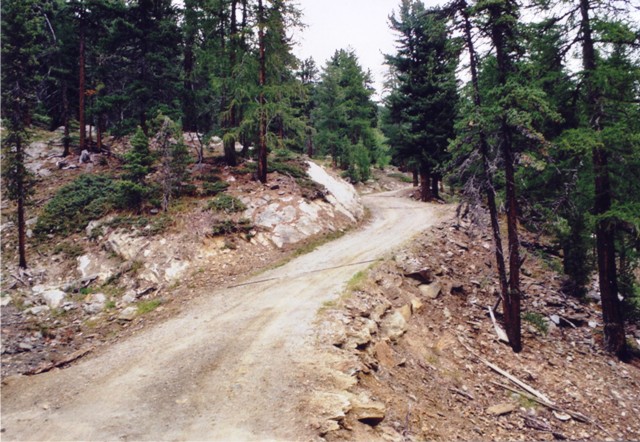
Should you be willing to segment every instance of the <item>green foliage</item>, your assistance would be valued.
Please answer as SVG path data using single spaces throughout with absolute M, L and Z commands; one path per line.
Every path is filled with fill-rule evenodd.
M 142 301 L 138 303 L 137 308 L 137 312 L 139 315 L 143 315 L 151 312 L 155 310 L 162 305 L 162 300 L 157 299 L 153 299 L 155 300 Z
M 141 184 L 143 183 L 146 176 L 150 171 L 150 166 L 154 163 L 154 158 L 149 148 L 149 140 L 139 126 L 136 132 L 130 141 L 131 149 L 124 155 L 125 163 L 123 167 L 125 171 L 124 178 L 133 182 Z
M 212 183 L 210 182 L 205 182 L 202 184 L 203 194 L 206 196 L 214 196 L 225 191 L 229 186 L 228 182 L 221 181 L 217 181 Z
M 543 315 L 536 312 L 526 312 L 522 318 L 524 321 L 528 322 L 534 326 L 538 331 L 544 335 L 548 334 L 548 325 Z
M 397 172 L 393 172 L 388 174 L 389 177 L 397 179 L 405 183 L 412 183 L 413 179 L 405 174 L 403 173 Z
M 139 211 L 147 194 L 146 188 L 142 185 L 136 182 L 125 180 L 116 182 L 115 193 L 113 200 L 115 207 L 119 209 Z
M 270 161 L 268 165 L 268 173 L 277 172 L 283 175 L 287 175 L 297 179 L 301 179 L 308 178 L 306 171 L 299 165 L 295 163 L 290 162 Z
M 213 236 L 226 235 L 237 233 L 243 233 L 248 234 L 254 228 L 250 220 L 246 219 L 242 219 L 236 222 L 236 221 L 229 219 L 224 220 L 220 220 L 216 221 L 212 227 L 211 233 Z
M 353 180 L 358 181 L 370 173 L 364 169 L 383 155 L 379 154 L 381 138 L 375 131 L 377 124 L 377 105 L 371 100 L 372 92 L 370 74 L 363 71 L 354 52 L 339 49 L 330 59 L 321 75 L 321 80 L 317 87 L 316 100 L 317 105 L 312 115 L 316 131 L 316 144 L 321 155 L 331 154 L 335 164 L 344 169 Z
M 38 236 L 50 233 L 66 235 L 84 229 L 89 221 L 100 218 L 108 213 L 114 207 L 114 195 L 118 193 L 116 183 L 109 177 L 97 175 L 81 175 L 71 183 L 60 188 L 52 199 L 48 202 L 39 216 L 34 231 Z
M 76 258 L 83 255 L 85 253 L 84 248 L 81 244 L 66 241 L 59 243 L 54 247 L 53 252 L 55 254 L 63 254 L 70 258 Z
M 247 207 L 237 198 L 227 194 L 220 194 L 210 201 L 207 207 L 209 210 L 213 210 L 228 213 L 233 213 L 245 211 Z

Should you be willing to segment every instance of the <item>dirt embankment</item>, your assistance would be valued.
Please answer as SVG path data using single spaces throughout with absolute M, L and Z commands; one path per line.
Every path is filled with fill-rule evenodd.
M 324 313 L 318 345 L 333 362 L 333 368 L 344 374 L 352 374 L 358 380 L 325 390 L 324 407 L 318 427 L 327 440 L 550 440 L 559 439 L 603 441 L 640 439 L 640 365 L 637 359 L 627 365 L 602 352 L 602 315 L 599 306 L 568 298 L 560 292 L 560 278 L 553 270 L 559 262 L 534 248 L 524 249 L 526 259 L 523 269 L 523 353 L 515 354 L 497 338 L 487 307 L 495 304 L 496 283 L 490 237 L 456 220 L 421 234 L 413 246 L 402 250 L 360 279 L 339 305 L 330 308 Z M 491 368 L 486 362 L 510 374 L 546 397 L 555 406 L 546 406 L 503 375 Z M 629 340 L 640 339 L 636 326 L 628 326 Z M 392 314 L 397 317 L 394 325 L 379 319 Z M 358 399 L 363 396 L 374 401 L 364 408 Z M 524 235 L 529 245 L 536 242 Z

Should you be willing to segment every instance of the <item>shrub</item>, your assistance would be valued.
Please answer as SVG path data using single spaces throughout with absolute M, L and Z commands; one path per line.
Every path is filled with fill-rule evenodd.
M 212 236 L 225 235 L 235 233 L 248 233 L 254 228 L 250 220 L 246 219 L 242 219 L 236 222 L 229 219 L 225 220 L 221 220 L 215 222 L 212 228 Z
M 227 194 L 219 194 L 216 198 L 209 202 L 208 208 L 217 211 L 222 211 L 226 213 L 233 213 L 240 212 L 246 210 L 246 207 L 239 199 Z
M 308 176 L 306 172 L 300 165 L 288 162 L 271 161 L 268 165 L 268 173 L 277 172 L 284 175 L 288 175 L 294 178 L 307 178 Z
M 146 189 L 141 184 L 126 180 L 118 182 L 116 185 L 115 204 L 117 208 L 138 211 L 142 205 L 143 202 L 146 195 Z
M 229 187 L 229 183 L 222 181 L 217 181 L 212 183 L 210 182 L 204 182 L 202 186 L 202 191 L 205 196 L 215 196 L 224 191 Z
M 38 236 L 49 233 L 60 234 L 67 234 L 79 231 L 85 228 L 89 221 L 100 218 L 108 213 L 113 207 L 114 194 L 116 194 L 116 182 L 109 177 L 98 175 L 81 175 L 71 183 L 60 188 L 53 198 L 47 203 L 39 217 L 34 231 Z

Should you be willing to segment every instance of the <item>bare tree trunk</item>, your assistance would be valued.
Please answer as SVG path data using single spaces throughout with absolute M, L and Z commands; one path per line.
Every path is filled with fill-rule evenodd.
M 426 202 L 432 200 L 431 187 L 431 172 L 429 167 L 422 165 L 420 169 L 420 175 L 421 201 Z
M 266 120 L 265 99 L 264 92 L 266 80 L 265 37 L 264 9 L 262 0 L 258 0 L 259 40 L 259 58 L 260 70 L 259 74 L 260 94 L 259 100 L 260 106 L 259 137 L 260 139 L 258 163 L 258 178 L 262 183 L 266 183 L 267 179 L 267 156 L 266 133 Z
M 100 153 L 102 152 L 103 144 L 102 136 L 103 138 L 102 125 L 103 116 L 100 112 L 97 116 L 96 129 L 97 148 L 97 152 Z
M 85 123 L 85 49 L 85 35 L 83 18 L 81 18 L 80 29 L 79 67 L 79 128 L 80 134 L 79 147 L 80 151 L 85 149 L 86 130 Z
M 432 176 L 432 182 L 431 186 L 432 196 L 435 199 L 440 199 L 439 188 L 439 183 L 441 178 L 438 173 L 437 175 L 435 172 Z
M 68 88 L 66 81 L 63 81 L 62 89 L 63 111 L 63 121 L 64 127 L 63 144 L 64 148 L 62 156 L 65 157 L 70 154 L 70 132 L 69 111 Z
M 18 235 L 19 266 L 24 269 L 27 269 L 26 254 L 26 239 L 25 204 L 24 171 L 24 160 L 21 135 L 16 138 L 16 166 L 17 170 L 16 179 L 17 203 Z
M 626 356 L 626 347 L 623 316 L 618 296 L 617 273 L 615 258 L 615 227 L 612 222 L 605 219 L 599 219 L 596 223 L 596 247 L 600 292 L 601 296 L 605 336 L 604 345 L 606 350 L 621 357 Z M 589 110 L 591 128 L 596 131 L 601 131 L 600 122 L 602 117 L 601 94 L 593 80 L 593 75 L 596 68 L 596 58 L 589 13 L 590 5 L 589 0 L 580 0 L 580 8 L 582 21 L 583 63 L 587 93 L 587 105 Z M 608 167 L 608 154 L 604 148 L 598 146 L 593 148 L 592 158 L 595 178 L 595 194 L 594 215 L 597 217 L 606 213 L 610 210 L 612 193 Z
M 480 127 L 479 134 L 479 146 L 483 164 L 483 171 L 485 176 L 487 200 L 494 242 L 496 264 L 497 268 L 500 287 L 500 295 L 504 301 L 509 292 L 509 287 L 507 278 L 506 267 L 500 229 L 498 212 L 489 155 L 489 147 L 484 130 Z M 473 99 L 476 109 L 480 109 L 482 104 L 479 88 L 477 64 L 477 57 L 473 41 L 472 32 L 472 27 L 467 10 L 468 6 L 465 0 L 460 2 L 459 9 L 463 19 L 464 25 L 464 38 L 469 54 L 471 75 L 473 90 Z
M 418 187 L 419 185 L 419 173 L 417 168 L 414 168 L 410 171 L 412 172 L 413 186 L 414 187 Z

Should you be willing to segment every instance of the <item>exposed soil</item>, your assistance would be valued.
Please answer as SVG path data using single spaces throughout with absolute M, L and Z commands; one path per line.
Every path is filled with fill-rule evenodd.
M 325 312 L 318 344 L 334 361 L 334 368 L 344 373 L 354 373 L 358 380 L 342 390 L 334 387 L 326 390 L 347 399 L 340 413 L 324 414 L 334 426 L 323 424 L 327 440 L 551 440 L 640 440 L 640 364 L 637 359 L 625 364 L 602 352 L 602 316 L 599 306 L 568 298 L 560 292 L 560 280 L 553 269 L 558 263 L 534 248 L 526 249 L 523 282 L 524 293 L 523 353 L 515 354 L 497 338 L 487 307 L 494 305 L 496 284 L 490 238 L 464 223 L 453 220 L 420 235 L 414 246 L 398 252 L 392 259 L 372 269 L 336 308 Z M 559 410 L 554 410 L 510 389 L 522 392 L 522 388 L 488 367 L 480 358 L 498 366 L 547 397 Z M 400 311 L 408 320 L 405 333 L 390 338 L 377 318 L 381 311 Z M 362 422 L 360 412 L 347 401 L 364 394 L 385 410 L 384 418 Z M 640 338 L 636 326 L 628 326 L 629 341 Z M 525 235 L 530 245 L 537 243 Z

